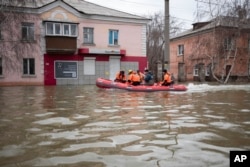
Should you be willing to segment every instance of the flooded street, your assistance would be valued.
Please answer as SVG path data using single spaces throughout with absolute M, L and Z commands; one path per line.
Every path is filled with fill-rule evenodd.
M 250 85 L 210 85 L 204 84 L 198 85 L 188 84 L 188 92 L 130 92 L 122 90 L 104 89 L 98 88 L 94 85 L 88 86 L 70 86 L 0 87 L 0 167 L 26 167 L 33 166 L 50 167 L 54 166 L 73 167 L 188 167 L 202 167 L 206 166 L 217 167 L 229 167 L 229 150 L 250 150 Z

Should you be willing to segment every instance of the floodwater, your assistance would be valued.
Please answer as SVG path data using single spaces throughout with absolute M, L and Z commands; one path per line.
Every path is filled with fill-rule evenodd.
M 55 166 L 66 167 L 192 167 L 229 167 L 229 154 L 231 150 L 250 150 L 250 85 L 228 85 L 188 84 L 188 92 L 128 92 L 123 90 L 103 89 L 98 88 L 94 85 L 86 86 L 54 86 L 0 87 L 0 167 L 27 167 L 32 166 L 51 167 Z

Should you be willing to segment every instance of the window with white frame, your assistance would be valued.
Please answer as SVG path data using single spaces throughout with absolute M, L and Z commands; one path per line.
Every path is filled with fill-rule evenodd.
M 34 40 L 34 23 L 22 23 L 22 40 L 25 40 L 30 41 Z
M 50 22 L 46 22 L 46 35 L 50 35 L 63 36 L 71 36 L 76 37 L 77 35 L 77 24 L 63 23 Z
M 63 24 L 63 35 L 64 35 L 68 36 L 70 32 L 70 25 L 68 24 Z
M 199 70 L 197 65 L 196 65 L 193 70 L 193 76 L 198 76 L 199 74 Z
M 77 36 L 77 25 L 75 24 L 70 24 L 70 35 L 73 36 Z
M 0 76 L 3 75 L 3 66 L 2 57 L 0 57 Z
M 50 22 L 47 22 L 46 25 L 46 35 L 54 35 L 54 24 Z
M 55 23 L 54 26 L 54 31 L 55 35 L 62 35 L 61 24 L 59 23 Z
M 95 58 L 85 58 L 84 61 L 84 75 L 95 75 Z
M 235 39 L 232 38 L 232 37 L 228 37 L 224 39 L 224 46 L 225 50 L 234 50 L 235 48 Z
M 117 30 L 109 30 L 109 45 L 118 45 L 118 37 L 119 31 Z
M 83 43 L 88 44 L 93 44 L 94 42 L 94 28 L 86 27 L 84 27 L 83 30 Z
M 24 58 L 23 61 L 23 75 L 35 75 L 35 59 L 33 58 Z
M 184 55 L 184 45 L 178 45 L 178 55 Z

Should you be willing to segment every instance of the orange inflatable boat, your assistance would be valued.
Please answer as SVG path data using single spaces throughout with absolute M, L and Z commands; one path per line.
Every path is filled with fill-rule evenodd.
M 102 88 L 114 88 L 126 90 L 131 91 L 151 92 L 158 91 L 186 91 L 187 89 L 188 88 L 184 85 L 182 85 L 174 84 L 173 86 L 169 86 L 153 85 L 154 86 L 141 85 L 136 86 L 130 85 L 126 84 L 128 83 L 124 83 L 114 82 L 114 81 L 102 78 L 98 78 L 96 81 L 96 86 Z

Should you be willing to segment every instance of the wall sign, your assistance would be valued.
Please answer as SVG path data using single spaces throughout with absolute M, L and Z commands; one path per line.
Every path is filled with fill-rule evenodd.
M 77 79 L 77 73 L 78 69 L 77 66 L 78 68 L 77 62 L 73 61 L 55 61 L 55 78 L 57 79 L 61 79 L 72 78 Z

